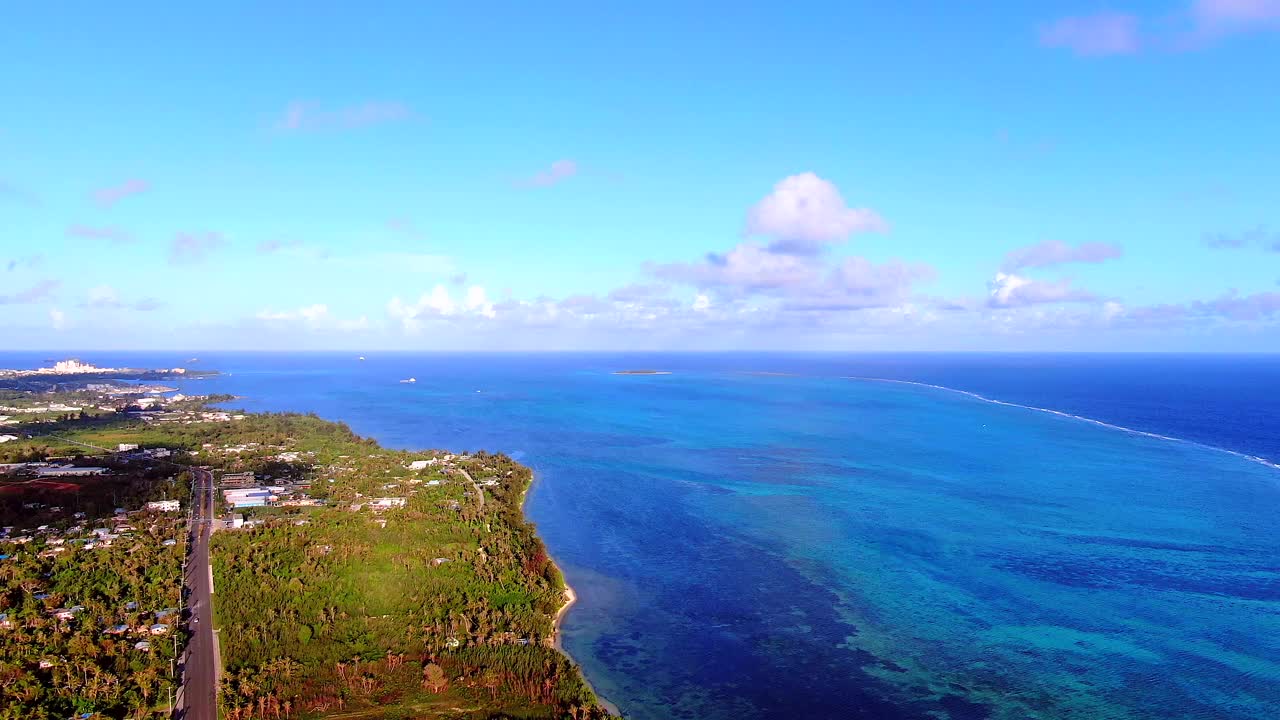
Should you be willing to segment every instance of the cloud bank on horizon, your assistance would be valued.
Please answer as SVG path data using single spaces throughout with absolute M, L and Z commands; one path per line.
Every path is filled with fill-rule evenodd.
M 353 18 L 268 16 L 248 28 L 232 10 L 210 15 L 209 38 L 238 27 L 241 41 L 192 58 L 163 18 L 88 13 L 61 43 L 38 31 L 58 23 L 51 11 L 24 9 L 0 38 L 29 60 L 4 93 L 27 113 L 0 122 L 0 325 L 13 349 L 184 348 L 279 349 L 1280 350 L 1280 177 L 1276 97 L 1259 92 L 1280 60 L 1280 0 L 1138 1 L 1106 7 L 1064 2 L 974 13 L 938 7 L 911 25 L 887 10 L 829 5 L 823 15 L 744 11 L 713 39 L 694 31 L 710 10 L 672 7 L 672 18 L 516 9 L 493 37 L 493 19 L 469 7 L 388 7 Z M 75 43 L 107 26 L 125 48 L 105 60 Z M 897 41 L 944 27 L 924 59 Z M 285 45 L 271 30 L 284 22 L 296 31 Z

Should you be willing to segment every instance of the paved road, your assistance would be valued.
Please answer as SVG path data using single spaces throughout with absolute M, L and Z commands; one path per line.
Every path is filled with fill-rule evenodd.
M 181 720 L 217 720 L 216 696 L 219 667 L 219 659 L 213 627 L 212 608 L 212 574 L 209 556 L 209 540 L 212 530 L 214 490 L 212 472 L 194 468 L 195 482 L 192 519 L 192 542 L 183 586 L 188 590 L 189 627 L 192 633 L 183 658 L 183 679 L 177 703 L 177 717 Z

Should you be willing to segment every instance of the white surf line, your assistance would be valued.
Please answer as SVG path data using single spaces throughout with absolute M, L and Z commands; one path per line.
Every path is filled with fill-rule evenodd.
M 974 399 L 998 405 L 1035 411 L 1083 422 L 1110 429 L 1160 440 L 1184 444 L 1224 453 L 1255 462 L 1272 469 L 1280 470 L 1280 465 L 1261 457 L 1196 441 L 1179 438 L 1113 424 L 1087 417 L 1052 409 L 1032 406 L 995 399 L 974 392 L 916 381 L 858 376 L 841 376 L 841 379 L 869 382 L 893 383 L 916 386 L 959 394 Z

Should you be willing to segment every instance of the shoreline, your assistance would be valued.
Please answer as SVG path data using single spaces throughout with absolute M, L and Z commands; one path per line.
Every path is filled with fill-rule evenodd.
M 620 718 L 624 717 L 618 706 L 603 696 L 590 681 L 583 668 L 563 646 L 561 627 L 564 619 L 571 607 L 578 602 L 578 597 L 559 564 L 547 549 L 548 558 L 559 574 L 564 586 L 564 601 L 553 617 L 552 646 L 555 650 L 570 660 L 574 665 L 583 681 L 596 698 L 597 703 L 608 711 L 612 715 Z M 534 473 L 529 484 L 522 493 L 519 505 L 520 512 L 527 522 L 533 522 L 528 518 L 525 508 L 529 493 L 538 476 Z

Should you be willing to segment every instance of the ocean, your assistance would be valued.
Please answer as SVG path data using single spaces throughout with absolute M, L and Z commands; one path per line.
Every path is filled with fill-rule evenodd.
M 784 355 L 780 354 L 366 354 L 207 354 L 195 365 L 224 371 L 217 378 L 179 382 L 185 392 L 230 392 L 249 410 L 316 412 L 394 447 L 502 450 L 534 468 L 537 478 L 525 508 L 580 597 L 564 625 L 564 644 L 599 692 L 633 718 L 1082 718 L 1276 718 L 1280 697 L 1280 356 L 965 354 Z M 191 355 L 87 353 L 81 359 L 111 365 L 173 366 Z M 47 354 L 0 353 L 0 367 L 39 365 Z M 668 375 L 615 375 L 631 367 L 668 370 Z

